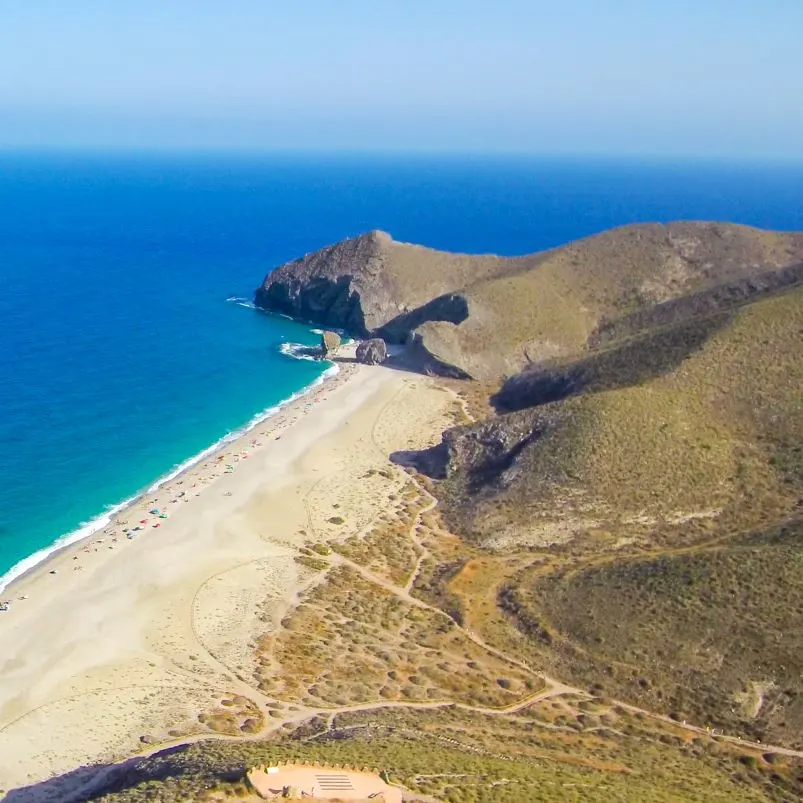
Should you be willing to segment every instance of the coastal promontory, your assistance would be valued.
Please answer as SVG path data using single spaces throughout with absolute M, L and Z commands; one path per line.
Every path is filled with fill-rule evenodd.
M 729 282 L 748 280 L 803 259 L 803 236 L 722 223 L 682 222 L 665 225 L 644 224 L 622 227 L 550 250 L 518 257 L 457 254 L 396 241 L 388 234 L 377 230 L 325 247 L 270 271 L 254 296 L 257 306 L 325 326 L 343 329 L 359 338 L 380 337 L 390 343 L 410 343 L 429 372 L 494 381 L 547 359 L 563 359 L 587 352 L 599 334 L 619 321 L 666 303 Z

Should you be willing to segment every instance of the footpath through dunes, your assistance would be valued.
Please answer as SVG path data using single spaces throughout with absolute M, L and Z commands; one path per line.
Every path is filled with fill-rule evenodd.
M 549 251 L 521 257 L 455 254 L 395 241 L 384 232 L 371 232 L 317 251 L 271 271 L 255 294 L 258 306 L 329 326 L 343 328 L 358 336 L 377 335 L 397 344 L 412 338 L 422 365 L 435 373 L 491 380 L 517 372 L 530 363 L 584 353 L 599 328 L 662 303 L 729 282 L 736 282 L 803 261 L 803 236 L 728 224 L 691 223 L 629 225 Z

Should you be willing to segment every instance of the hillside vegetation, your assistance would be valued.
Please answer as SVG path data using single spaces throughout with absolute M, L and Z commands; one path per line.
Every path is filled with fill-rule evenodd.
M 497 397 L 502 404 L 536 404 L 513 413 L 492 417 L 474 426 L 445 433 L 449 477 L 442 486 L 454 528 L 486 545 L 524 544 L 544 547 L 583 534 L 616 542 L 625 538 L 646 546 L 720 533 L 739 533 L 789 515 L 798 500 L 801 482 L 803 430 L 803 290 L 799 287 L 733 310 L 696 317 L 621 341 L 574 362 L 541 367 L 507 384 Z
M 437 717 L 417 711 L 343 716 L 328 737 L 316 736 L 314 727 L 290 735 L 280 742 L 256 744 L 201 743 L 186 750 L 135 762 L 97 801 L 119 803 L 253 800 L 243 777 L 250 766 L 300 761 L 380 769 L 408 791 L 405 799 L 451 803 L 584 802 L 665 803 L 790 801 L 794 800 L 794 768 L 781 758 L 753 756 L 746 762 L 727 747 L 704 739 L 685 741 L 679 734 L 659 733 L 625 712 L 606 713 L 603 705 L 601 712 L 591 709 L 568 718 L 560 709 L 546 713 L 561 721 L 556 725 L 542 724 L 541 712 L 500 722 L 443 711 Z M 615 726 L 606 736 L 593 732 L 603 719 Z
M 504 602 L 511 616 L 526 631 L 534 618 L 552 634 L 544 656 L 556 672 L 579 683 L 654 710 L 665 710 L 673 719 L 699 722 L 729 733 L 741 733 L 752 739 L 803 748 L 803 687 L 800 670 L 803 637 L 803 520 L 797 519 L 767 530 L 686 549 L 554 567 L 551 572 L 523 572 Z
M 620 339 L 601 338 L 601 345 L 581 358 L 541 364 L 508 381 L 494 398 L 502 413 L 444 433 L 444 444 L 418 456 L 418 466 L 441 480 L 434 485 L 449 527 L 480 551 L 445 583 L 450 593 L 462 592 L 467 621 L 500 644 L 513 645 L 551 674 L 654 711 L 749 738 L 800 747 L 803 728 L 803 508 L 803 293 L 797 268 L 769 295 L 757 282 L 752 302 L 742 293 L 716 293 L 681 312 L 641 315 Z M 470 598 L 481 588 L 486 603 L 483 608 Z

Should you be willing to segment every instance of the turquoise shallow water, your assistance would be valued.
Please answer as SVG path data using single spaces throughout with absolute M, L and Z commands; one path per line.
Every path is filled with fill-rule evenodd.
M 333 241 L 372 228 L 384 228 L 399 239 L 467 252 L 525 253 L 629 222 L 686 218 L 730 220 L 773 228 L 803 229 L 803 167 L 749 165 L 556 161 L 531 159 L 298 157 L 238 158 L 6 156 L 0 156 L 0 420 L 0 573 L 143 489 L 213 443 L 317 379 L 326 366 L 285 357 L 278 349 L 283 342 L 315 343 L 317 336 L 306 326 L 250 309 L 247 303 L 265 272 L 272 266 Z

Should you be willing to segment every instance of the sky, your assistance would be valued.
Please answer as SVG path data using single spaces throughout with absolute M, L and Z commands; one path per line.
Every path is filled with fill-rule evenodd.
M 0 149 L 179 150 L 379 150 L 561 154 L 662 155 L 803 159 L 803 0 L 371 0 L 140 0 L 124 3 L 113 0 L 0 0 Z

